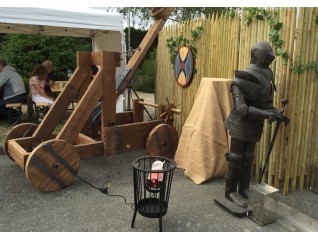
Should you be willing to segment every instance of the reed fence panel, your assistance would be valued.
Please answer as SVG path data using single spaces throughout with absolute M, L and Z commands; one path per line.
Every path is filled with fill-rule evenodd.
M 318 164 L 318 129 L 317 125 L 318 117 L 318 95 L 317 91 L 318 77 L 314 67 L 310 67 L 301 74 L 289 69 L 298 65 L 297 61 L 302 64 L 318 61 L 318 8 L 307 7 L 305 8 L 264 8 L 267 12 L 275 16 L 276 21 L 283 23 L 282 27 L 279 31 L 279 36 L 283 41 L 282 48 L 286 50 L 289 59 L 286 64 L 281 56 L 277 56 L 271 67 L 274 73 L 277 90 L 274 94 L 274 104 L 279 110 L 281 106 L 281 99 L 288 99 L 289 103 L 286 107 L 285 114 L 291 119 L 288 126 L 281 126 L 273 148 L 263 181 L 282 190 L 284 194 L 309 187 L 314 165 Z M 223 78 L 233 78 L 235 69 L 245 69 L 250 60 L 250 50 L 253 44 L 258 41 L 266 41 L 270 42 L 269 37 L 271 30 L 268 19 L 260 20 L 255 19 L 247 25 L 247 11 L 243 8 L 240 13 L 236 12 L 235 17 L 229 17 L 229 14 L 213 15 L 207 18 L 196 19 L 182 23 L 167 24 L 159 34 L 157 53 L 155 92 L 155 103 L 166 103 L 166 98 L 171 99 L 175 97 L 178 108 L 182 110 L 181 115 L 175 117 L 175 126 L 180 135 L 184 124 L 192 108 L 202 77 Z M 193 41 L 193 45 L 197 50 L 195 61 L 196 72 L 193 77 L 191 84 L 185 88 L 179 87 L 175 79 L 166 44 L 167 39 L 171 37 L 176 38 L 182 34 L 191 40 L 190 32 L 198 26 L 203 26 L 204 30 L 202 37 Z M 253 176 L 258 180 L 274 132 L 275 124 L 269 125 L 265 122 L 263 135 L 255 150 Z M 275 51 L 275 46 L 271 43 Z

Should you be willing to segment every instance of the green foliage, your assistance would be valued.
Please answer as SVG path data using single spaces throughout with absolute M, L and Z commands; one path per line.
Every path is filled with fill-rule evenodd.
M 204 29 L 203 26 L 199 26 L 192 30 L 190 31 L 192 39 L 188 39 L 183 36 L 183 33 L 181 33 L 181 35 L 175 39 L 172 37 L 171 36 L 168 40 L 167 38 L 167 45 L 170 56 L 170 60 L 173 65 L 174 63 L 174 61 L 177 54 L 178 50 L 180 46 L 187 46 L 191 47 L 193 53 L 193 57 L 195 60 L 197 52 L 196 48 L 194 48 L 192 44 L 194 40 L 199 39 L 201 36 Z
M 227 18 L 231 18 L 235 17 L 236 13 L 236 12 L 232 7 L 231 9 L 225 12 Z
M 153 43 L 150 47 L 147 53 L 141 63 L 136 73 L 136 77 L 137 81 L 133 82 L 133 86 L 136 90 L 145 92 L 149 93 L 153 93 L 154 91 L 155 58 L 156 47 L 158 43 L 158 39 L 157 36 Z M 140 29 L 136 29 L 132 26 L 130 29 L 130 45 L 133 50 L 137 48 L 147 33 L 147 31 Z M 126 42 L 128 42 L 128 28 L 125 29 L 126 37 Z
M 314 61 L 304 64 L 303 65 L 300 61 L 300 57 L 297 57 L 297 59 L 295 63 L 294 62 L 294 66 L 290 66 L 290 68 L 291 70 L 297 72 L 295 73 L 301 74 L 309 68 L 312 67 L 314 67 L 317 78 L 318 80 L 318 61 Z
M 75 69 L 77 64 L 76 61 L 76 51 L 92 51 L 91 43 L 91 39 L 83 38 L 66 37 L 56 36 L 29 35 L 15 34 L 7 34 L 3 39 L 0 46 L 0 54 L 9 64 L 16 68 L 16 69 L 23 78 L 28 78 L 35 65 L 40 64 L 45 60 L 51 60 L 54 66 L 54 76 L 59 80 L 67 80 L 67 69 Z
M 133 84 L 134 89 L 147 93 L 153 93 L 154 91 L 155 68 L 156 51 L 155 47 L 150 53 L 149 51 L 148 57 L 144 59 L 143 63 L 137 71 L 137 76 L 138 74 L 137 80 Z
M 276 22 L 276 16 L 275 12 L 273 13 L 269 12 L 264 9 L 253 7 L 249 7 L 251 8 L 246 8 L 247 10 L 247 24 L 250 24 L 254 17 L 258 20 L 264 20 L 265 16 L 268 20 L 270 28 L 269 35 L 269 39 L 273 44 L 276 48 L 276 56 L 281 56 L 283 59 L 283 64 L 287 64 L 289 59 L 286 50 L 282 48 L 283 40 L 279 38 L 279 32 L 284 24 L 281 22 Z M 306 70 L 311 67 L 314 67 L 318 80 L 318 61 L 315 61 L 304 64 L 300 63 L 300 59 L 299 56 L 294 64 L 294 66 L 290 66 L 290 70 L 297 72 L 299 74 L 301 74 Z M 318 23 L 318 17 L 317 15 L 315 21 L 317 25 Z
M 200 17 L 204 16 L 207 17 L 213 14 L 214 13 L 219 15 L 224 11 L 227 9 L 224 7 L 175 7 L 174 10 L 169 18 L 170 19 L 178 22 Z M 120 8 L 115 8 L 113 9 L 121 13 L 125 16 L 127 16 L 130 10 L 133 22 L 133 24 L 136 24 L 135 19 L 139 19 L 138 25 L 142 28 L 146 28 L 153 19 L 151 11 L 152 8 L 140 7 L 122 7 L 124 8 L 118 7 Z
M 267 19 L 270 27 L 269 34 L 269 39 L 273 44 L 276 48 L 276 56 L 281 56 L 283 59 L 283 64 L 287 64 L 288 60 L 288 56 L 286 50 L 282 48 L 283 42 L 282 38 L 280 40 L 279 32 L 284 24 L 281 22 L 277 22 L 276 19 L 276 13 L 274 12 L 270 12 L 265 9 L 254 7 L 248 7 L 247 9 L 246 7 L 247 13 L 247 24 L 249 25 L 253 20 L 255 18 L 258 20 L 263 20 Z

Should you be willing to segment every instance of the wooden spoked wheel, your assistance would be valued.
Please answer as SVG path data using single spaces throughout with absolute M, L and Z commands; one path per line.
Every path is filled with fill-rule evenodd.
M 169 119 L 173 120 L 173 115 L 176 114 L 181 114 L 178 112 L 176 112 L 176 107 L 180 105 L 181 104 L 175 105 L 175 96 L 172 101 L 171 103 L 167 97 L 166 98 L 167 104 L 164 104 L 163 107 L 164 112 L 160 115 L 160 118 L 165 118 L 164 123 L 166 123 Z
M 75 149 L 72 144 L 66 141 L 53 139 L 42 143 L 35 148 L 29 156 L 26 163 L 25 170 L 26 175 L 31 184 L 35 187 L 41 191 L 48 192 L 55 191 L 59 189 L 64 188 L 72 182 L 78 171 L 80 166 L 80 158 L 78 153 Z
M 176 151 L 178 145 L 179 139 L 178 133 L 177 132 L 175 128 L 168 124 L 160 124 L 153 128 L 153 129 L 149 134 L 146 144 L 146 149 L 149 155 L 154 156 L 163 156 L 165 157 L 172 158 Z
M 37 128 L 37 126 L 36 124 L 28 123 L 22 123 L 24 124 L 20 124 L 12 128 L 7 134 L 4 140 L 4 150 L 7 156 L 12 160 L 14 159 L 9 155 L 8 148 L 8 140 L 14 139 L 27 137 L 31 137 Z

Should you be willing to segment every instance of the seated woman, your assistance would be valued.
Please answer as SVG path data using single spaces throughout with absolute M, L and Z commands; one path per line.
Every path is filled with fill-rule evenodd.
M 36 103 L 39 102 L 49 103 L 51 106 L 54 102 L 54 98 L 51 97 L 46 94 L 44 89 L 45 83 L 48 73 L 45 67 L 41 65 L 37 65 L 34 69 L 31 74 L 30 81 L 29 79 L 30 96 L 32 97 L 32 101 Z

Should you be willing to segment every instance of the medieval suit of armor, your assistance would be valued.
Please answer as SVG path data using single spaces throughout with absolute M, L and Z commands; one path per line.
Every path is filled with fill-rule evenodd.
M 229 163 L 229 167 L 226 177 L 226 184 L 225 197 L 232 202 L 242 207 L 247 207 L 248 190 L 250 182 L 252 162 L 254 155 L 255 142 L 259 142 L 262 134 L 264 120 L 271 117 L 275 120 L 279 120 L 279 111 L 273 105 L 273 89 L 275 89 L 273 74 L 269 66 L 275 57 L 269 42 L 256 42 L 251 49 L 251 59 L 250 64 L 245 70 L 237 71 L 230 87 L 230 91 L 232 94 L 234 106 L 224 124 L 229 131 L 231 139 L 230 151 L 224 155 Z

